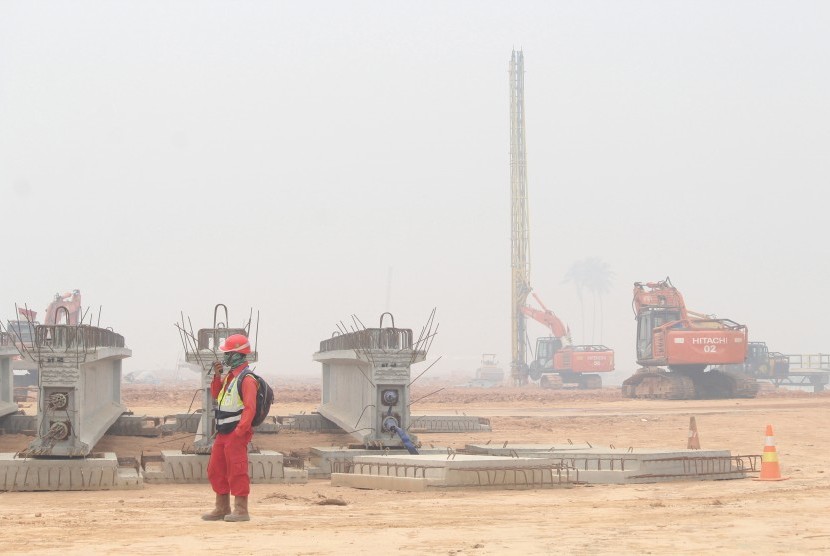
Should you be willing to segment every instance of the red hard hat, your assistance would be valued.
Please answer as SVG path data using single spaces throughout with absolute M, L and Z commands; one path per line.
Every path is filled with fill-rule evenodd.
M 233 334 L 225 339 L 219 349 L 223 352 L 235 352 L 243 354 L 249 354 L 252 352 L 249 341 L 247 337 L 241 334 Z

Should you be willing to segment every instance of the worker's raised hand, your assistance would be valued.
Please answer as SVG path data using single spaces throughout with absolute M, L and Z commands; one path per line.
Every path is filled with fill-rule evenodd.
M 213 364 L 212 369 L 213 373 L 217 376 L 221 376 L 221 375 L 223 371 L 223 366 L 221 362 L 216 360 Z

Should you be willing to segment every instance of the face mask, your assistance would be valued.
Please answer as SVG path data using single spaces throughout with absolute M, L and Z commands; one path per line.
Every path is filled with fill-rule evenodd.
M 246 355 L 244 354 L 233 352 L 229 352 L 224 354 L 223 364 L 227 367 L 233 369 L 244 363 L 246 360 Z

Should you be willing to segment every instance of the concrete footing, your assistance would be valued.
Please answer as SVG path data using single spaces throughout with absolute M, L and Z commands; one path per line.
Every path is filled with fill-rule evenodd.
M 142 455 L 141 465 L 145 482 L 152 484 L 165 483 L 200 483 L 207 482 L 207 468 L 210 455 L 196 454 L 186 454 L 178 450 L 151 454 Z M 278 452 L 263 450 L 257 453 L 248 453 L 250 483 L 259 484 L 296 483 L 306 483 L 308 479 L 308 473 L 304 470 L 284 467 L 283 455 Z
M 93 454 L 83 459 L 53 459 L 19 458 L 13 453 L 0 453 L 0 490 L 11 491 L 76 491 L 130 489 L 141 488 L 143 480 L 136 465 L 122 466 L 114 453 Z

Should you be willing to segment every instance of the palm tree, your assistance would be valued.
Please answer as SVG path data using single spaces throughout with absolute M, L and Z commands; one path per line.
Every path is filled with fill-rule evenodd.
M 584 303 L 583 289 L 590 291 L 592 296 L 592 326 L 591 343 L 594 343 L 596 328 L 596 316 L 597 302 L 599 302 L 600 318 L 600 328 L 599 339 L 602 344 L 604 319 L 602 297 L 609 291 L 613 274 L 608 264 L 596 257 L 590 257 L 583 260 L 574 262 L 565 276 L 565 282 L 571 281 L 575 284 L 582 314 L 582 334 L 584 342 L 585 332 Z
M 565 275 L 564 282 L 571 282 L 575 285 L 580 306 L 581 314 L 581 332 L 580 341 L 584 341 L 585 335 L 584 301 L 583 290 L 586 284 L 586 277 L 584 261 L 576 261 L 571 266 Z

